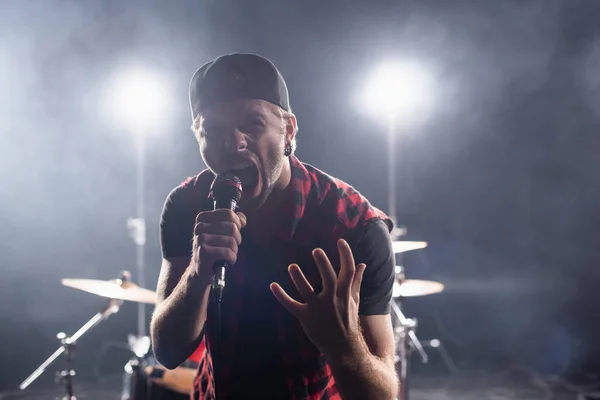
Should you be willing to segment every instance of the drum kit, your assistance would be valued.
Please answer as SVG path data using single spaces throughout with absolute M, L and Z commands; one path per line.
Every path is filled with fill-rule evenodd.
M 76 374 L 74 368 L 74 358 L 76 342 L 88 331 L 117 312 L 125 301 L 148 304 L 156 304 L 156 292 L 138 286 L 132 282 L 129 272 L 123 271 L 120 278 L 108 281 L 87 279 L 61 279 L 61 285 L 109 299 L 105 308 L 98 312 L 71 336 L 61 332 L 56 336 L 60 341 L 60 347 L 20 384 L 19 388 L 24 391 L 62 355 L 66 361 L 66 369 L 57 373 L 57 382 L 63 383 L 66 393 L 62 400 L 76 400 L 73 391 L 73 380 Z M 161 366 L 152 356 L 150 338 L 129 335 L 128 342 L 132 357 L 124 367 L 125 372 L 121 400 L 155 400 L 188 399 L 192 390 L 196 367 L 201 359 L 205 350 L 202 345 L 179 367 L 173 370 L 169 370 Z M 418 321 L 405 317 L 400 306 L 401 300 L 405 298 L 429 295 L 442 292 L 445 285 L 434 281 L 405 279 L 403 266 L 396 266 L 392 306 L 392 310 L 396 348 L 396 362 L 400 368 L 399 375 L 401 390 L 398 400 L 408 399 L 407 378 L 409 357 L 412 351 L 416 350 L 425 364 L 429 358 L 415 333 Z M 394 254 L 426 248 L 427 242 L 394 241 L 393 246 Z
M 57 336 L 60 341 L 60 347 L 20 384 L 19 389 L 24 390 L 28 387 L 56 360 L 63 354 L 66 361 L 66 369 L 57 373 L 57 381 L 65 385 L 66 394 L 61 400 L 76 400 L 73 391 L 73 379 L 76 374 L 73 368 L 74 354 L 76 343 L 84 334 L 97 325 L 119 311 L 124 301 L 148 304 L 156 304 L 156 292 L 142 288 L 131 282 L 129 272 L 123 270 L 121 278 L 107 281 L 87 279 L 61 279 L 61 285 L 109 299 L 106 307 L 97 313 L 77 331 L 73 335 L 69 336 L 61 332 Z M 146 336 L 140 337 L 129 335 L 128 342 L 132 357 L 124 367 L 125 372 L 121 400 L 188 400 L 192 389 L 196 368 L 204 350 L 201 345 L 180 367 L 173 370 L 168 370 L 157 363 L 150 353 L 150 338 Z

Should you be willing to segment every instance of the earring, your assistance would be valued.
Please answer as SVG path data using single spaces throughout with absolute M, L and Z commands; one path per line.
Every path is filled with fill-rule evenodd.
M 286 145 L 284 153 L 285 156 L 288 157 L 292 154 L 292 148 L 291 144 L 287 144 L 289 145 Z

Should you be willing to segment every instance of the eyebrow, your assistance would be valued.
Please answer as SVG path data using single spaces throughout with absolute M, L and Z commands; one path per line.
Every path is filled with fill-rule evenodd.
M 251 112 L 243 116 L 247 119 L 259 119 L 266 122 L 267 121 L 267 117 L 263 113 Z
M 249 107 L 245 109 L 244 108 L 243 112 L 250 115 L 255 115 L 266 116 L 266 113 L 262 107 Z

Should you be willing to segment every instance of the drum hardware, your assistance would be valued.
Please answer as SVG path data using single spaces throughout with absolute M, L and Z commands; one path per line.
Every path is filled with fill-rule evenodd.
M 145 382 L 141 378 L 143 375 L 143 358 L 133 357 L 124 365 L 123 385 L 121 397 L 121 400 L 127 400 L 139 398 L 143 399 L 148 397 L 146 393 L 147 389 Z
M 429 295 L 442 292 L 444 289 L 444 285 L 438 282 L 425 280 L 420 280 L 406 279 L 402 281 L 395 280 L 393 287 L 393 298 L 400 298 L 413 297 Z
M 124 300 L 130 300 L 132 292 L 136 292 L 139 296 L 139 291 L 130 289 L 138 287 L 129 281 L 130 275 L 128 271 L 123 271 L 120 279 L 112 280 L 108 286 L 104 285 L 105 288 L 110 286 L 111 290 L 105 294 L 109 293 L 115 295 L 120 298 L 114 298 L 109 295 L 102 296 L 109 298 L 107 306 L 92 317 L 78 330 L 71 336 L 67 336 L 63 331 L 56 336 L 61 341 L 61 346 L 51 355 L 29 376 L 19 385 L 20 390 L 24 390 L 28 387 L 40 376 L 45 372 L 48 367 L 62 355 L 65 354 L 67 369 L 58 372 L 57 376 L 57 380 L 65 385 L 66 394 L 62 400 L 75 400 L 76 398 L 73 393 L 73 380 L 76 373 L 73 367 L 75 354 L 76 343 L 83 335 L 103 321 L 107 319 L 113 314 L 117 313 Z M 89 284 L 91 280 L 72 280 L 66 279 L 62 281 L 63 285 L 94 293 L 90 290 L 95 286 Z M 127 292 L 127 296 L 122 294 Z
M 151 345 L 151 341 L 149 336 L 145 336 L 139 337 L 130 333 L 128 336 L 128 346 L 130 350 L 136 357 L 140 358 L 144 358 L 148 353 L 150 349 Z
M 139 337 L 130 333 L 128 336 L 128 346 L 133 355 L 124 367 L 123 386 L 121 396 L 121 400 L 138 399 L 143 399 L 147 398 L 147 394 L 148 389 L 146 384 L 143 380 L 144 372 L 144 363 L 150 350 L 151 342 L 148 336 Z
M 393 292 L 393 299 L 391 303 L 392 314 L 395 318 L 396 322 L 394 326 L 394 336 L 396 347 L 396 351 L 395 362 L 400 364 L 399 379 L 399 389 L 398 400 L 408 400 L 409 394 L 409 385 L 408 375 L 410 364 L 410 355 L 415 349 L 419 354 L 423 363 L 427 363 L 429 359 L 423 345 L 419 340 L 415 332 L 418 325 L 417 319 L 413 318 L 407 318 L 403 313 L 399 304 L 403 298 L 409 297 L 422 296 L 438 293 L 443 291 L 444 285 L 438 282 L 421 280 L 413 280 L 405 279 L 404 267 L 398 264 L 395 268 L 395 276 Z
M 393 329 L 398 338 L 402 340 L 410 340 L 406 343 L 409 345 L 420 354 L 423 363 L 427 363 L 429 359 L 427 354 L 424 349 L 424 347 L 417 337 L 415 331 L 418 325 L 417 318 L 406 318 L 397 304 L 393 301 L 392 308 L 394 315 L 398 320 L 398 326 Z
M 423 363 L 428 363 L 428 356 L 423 346 L 417 337 L 415 332 L 417 325 L 417 320 L 406 318 L 402 312 L 399 305 L 394 301 L 391 302 L 393 315 L 398 320 L 398 325 L 394 327 L 394 333 L 396 344 L 396 363 L 400 364 L 399 380 L 400 392 L 399 390 L 398 400 L 408 400 L 408 374 L 410 357 L 412 350 L 417 350 L 421 357 Z
M 196 372 L 197 364 L 205 352 L 204 341 L 192 356 L 181 366 L 173 370 L 166 370 L 151 356 L 151 341 L 148 335 L 140 337 L 129 334 L 127 346 L 121 346 L 127 348 L 133 355 L 124 367 L 125 371 L 121 396 L 121 400 L 163 400 L 167 398 L 173 400 L 188 400 L 193 387 L 193 382 Z M 65 385 L 66 394 L 61 400 L 76 400 L 73 391 L 73 381 L 76 374 L 73 366 L 76 343 L 84 334 L 114 313 L 118 312 L 121 305 L 126 301 L 149 304 L 156 304 L 156 292 L 142 288 L 130 281 L 130 273 L 124 270 L 120 279 L 106 281 L 89 279 L 62 279 L 61 283 L 65 286 L 103 297 L 109 299 L 107 307 L 95 315 L 70 337 L 61 332 L 57 335 L 61 342 L 61 346 L 20 385 L 20 389 L 25 390 L 61 355 L 65 354 L 67 364 L 66 369 L 57 373 L 57 381 Z
M 103 297 L 117 299 L 121 301 L 128 301 L 147 304 L 156 304 L 156 292 L 139 287 L 128 279 L 124 281 L 118 280 L 112 280 L 108 281 L 88 279 L 62 279 L 61 283 L 65 286 Z M 128 349 L 134 354 L 125 366 L 125 373 L 121 398 L 124 400 L 131 398 L 140 399 L 147 395 L 139 393 L 145 393 L 149 390 L 146 386 L 143 364 L 148 355 L 151 345 L 151 341 L 148 335 L 140 337 L 130 334 L 128 337 Z M 127 276 L 129 278 L 129 272 Z
M 427 347 L 435 349 L 438 351 L 444 363 L 447 367 L 451 374 L 454 374 L 458 372 L 458 368 L 443 344 L 439 339 L 431 339 L 423 342 L 424 347 Z
M 141 288 L 129 280 L 128 275 L 127 279 L 120 279 L 107 281 L 88 279 L 62 279 L 61 283 L 65 286 L 107 298 L 148 304 L 156 304 L 156 292 L 147 289 Z
M 24 390 L 32 383 L 60 356 L 64 353 L 66 354 L 67 369 L 60 372 L 58 376 L 60 381 L 65 384 L 66 396 L 62 400 L 75 400 L 76 398 L 73 394 L 73 378 L 76 374 L 73 368 L 74 354 L 75 347 L 77 340 L 81 338 L 84 334 L 104 320 L 118 312 L 122 301 L 113 299 L 110 299 L 107 306 L 101 311 L 97 313 L 77 331 L 70 337 L 61 332 L 57 336 L 61 342 L 61 346 L 45 361 L 29 376 L 19 386 L 20 390 Z
M 60 332 L 57 337 L 61 342 L 62 346 L 65 348 L 66 370 L 63 370 L 56 373 L 56 379 L 57 383 L 64 383 L 66 388 L 67 396 L 63 398 L 70 399 L 74 399 L 72 386 L 72 382 L 75 375 L 75 371 L 73 369 L 73 363 L 75 348 L 75 341 L 67 336 L 64 332 Z

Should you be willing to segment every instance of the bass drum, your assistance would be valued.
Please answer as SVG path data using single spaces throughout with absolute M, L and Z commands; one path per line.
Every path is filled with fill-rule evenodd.
M 121 400 L 189 400 L 192 392 L 195 369 L 185 366 L 181 366 L 174 370 L 167 370 L 155 361 L 154 357 L 149 356 L 143 360 L 133 359 L 126 364 L 123 385 L 123 391 L 121 396 Z

